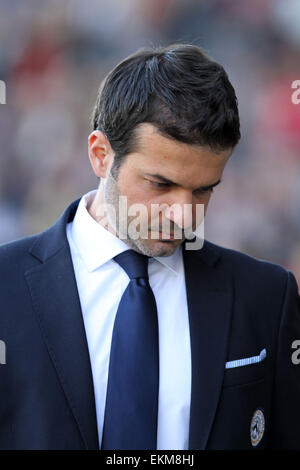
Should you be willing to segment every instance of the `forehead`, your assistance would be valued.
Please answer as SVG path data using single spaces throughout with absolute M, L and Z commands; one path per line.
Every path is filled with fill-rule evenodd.
M 232 150 L 228 150 L 219 152 L 215 152 L 207 147 L 196 145 L 191 145 L 176 141 L 160 134 L 155 127 L 150 124 L 142 124 L 136 132 L 136 150 L 131 154 L 127 161 L 128 169 L 142 173 L 157 173 L 172 180 L 186 184 L 188 179 L 192 183 L 193 181 L 198 184 L 205 182 L 205 179 L 220 177 Z M 210 185 L 210 180 L 206 182 Z

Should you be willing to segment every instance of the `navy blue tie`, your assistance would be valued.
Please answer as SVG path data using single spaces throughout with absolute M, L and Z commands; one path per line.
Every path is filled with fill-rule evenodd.
M 126 271 L 130 281 L 120 301 L 114 324 L 111 347 L 106 401 L 102 444 L 101 449 L 118 450 L 151 450 L 156 449 L 157 433 L 158 395 L 159 373 L 158 338 L 158 324 L 155 298 L 149 283 L 148 272 L 148 257 L 131 250 L 127 250 L 113 259 Z

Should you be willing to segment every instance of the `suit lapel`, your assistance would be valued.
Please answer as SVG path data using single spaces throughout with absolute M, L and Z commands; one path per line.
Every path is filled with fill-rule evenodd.
M 30 253 L 43 263 L 24 273 L 31 293 L 33 304 L 48 351 L 69 404 L 87 449 L 99 449 L 98 442 L 95 403 L 92 375 L 87 343 L 75 277 L 68 243 L 66 237 L 66 223 L 73 219 L 78 204 L 77 200 L 66 211 L 54 226 L 42 233 Z
M 217 263 L 220 254 L 206 241 L 204 247 L 198 251 L 183 251 L 185 270 L 187 296 L 189 315 L 192 361 L 192 380 L 189 449 L 193 450 L 200 449 L 205 449 L 213 422 L 221 391 L 225 365 L 232 305 L 232 292 L 230 280 L 222 272 Z

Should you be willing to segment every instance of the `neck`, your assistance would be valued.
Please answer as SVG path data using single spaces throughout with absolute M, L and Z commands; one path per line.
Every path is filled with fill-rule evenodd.
M 107 230 L 111 232 L 114 235 L 118 237 L 117 233 L 115 231 L 109 222 L 105 209 L 105 204 L 103 191 L 100 184 L 98 188 L 97 192 L 90 204 L 86 207 L 89 213 L 94 220 L 101 225 Z

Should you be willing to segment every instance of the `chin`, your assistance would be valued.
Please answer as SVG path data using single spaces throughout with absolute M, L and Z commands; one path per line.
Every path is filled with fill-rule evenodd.
M 172 255 L 184 240 L 176 240 L 172 241 L 168 240 L 153 240 L 149 243 L 145 242 L 145 240 L 141 240 L 135 241 L 135 247 L 142 253 L 148 256 L 153 257 L 164 257 Z

